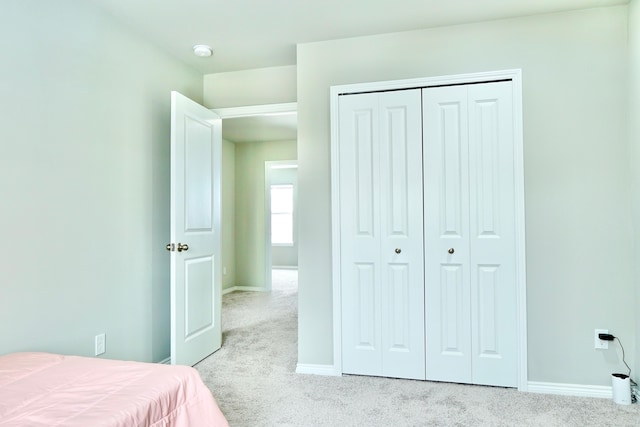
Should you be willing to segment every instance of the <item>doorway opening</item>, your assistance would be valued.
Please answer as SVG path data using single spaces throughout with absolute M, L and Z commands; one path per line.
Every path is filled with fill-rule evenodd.
M 271 175 L 265 167 L 266 162 L 280 162 L 285 160 L 295 163 L 297 158 L 297 103 L 288 103 L 240 107 L 213 109 L 222 120 L 223 156 L 223 216 L 222 256 L 223 274 L 223 294 L 235 291 L 270 291 L 272 282 L 272 249 L 270 229 L 271 223 L 270 206 L 267 202 L 271 194 L 265 191 Z M 293 264 L 283 264 L 276 253 L 276 266 L 280 267 Z M 296 170 L 290 165 L 276 165 L 283 170 Z M 295 217 L 295 212 L 291 212 L 291 217 Z

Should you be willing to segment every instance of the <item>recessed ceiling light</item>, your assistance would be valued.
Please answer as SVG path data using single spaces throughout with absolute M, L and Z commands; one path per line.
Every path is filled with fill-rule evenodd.
M 194 54 L 199 57 L 208 57 L 212 56 L 213 52 L 212 48 L 210 46 L 206 45 L 194 45 L 193 48 Z

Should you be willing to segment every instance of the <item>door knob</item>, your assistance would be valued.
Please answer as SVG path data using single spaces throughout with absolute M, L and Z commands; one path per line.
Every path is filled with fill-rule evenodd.
M 396 248 L 395 251 L 396 254 L 400 254 L 401 253 L 401 249 L 400 248 Z
M 448 253 L 450 254 L 454 254 L 455 251 L 454 248 L 450 248 L 449 250 L 448 248 Z
M 175 245 L 172 243 L 170 243 L 166 245 L 166 250 L 169 251 L 175 251 Z
M 179 243 L 178 242 L 177 249 L 178 252 L 187 251 L 189 248 L 187 244 L 183 244 Z

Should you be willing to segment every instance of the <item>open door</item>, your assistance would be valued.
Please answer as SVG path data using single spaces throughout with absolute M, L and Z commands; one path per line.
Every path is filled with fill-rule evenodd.
M 221 272 L 220 263 L 221 241 L 221 119 L 214 113 L 175 91 L 171 95 L 171 176 L 170 239 L 167 250 L 171 251 L 171 287 L 170 291 L 171 319 L 171 363 L 192 366 L 220 348 L 221 344 Z

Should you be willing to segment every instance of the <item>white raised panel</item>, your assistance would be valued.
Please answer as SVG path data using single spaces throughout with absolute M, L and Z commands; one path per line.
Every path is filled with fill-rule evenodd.
M 479 357 L 500 357 L 498 345 L 499 337 L 498 339 L 499 332 L 497 326 L 497 296 L 500 290 L 498 287 L 499 279 L 499 267 L 495 265 L 482 265 L 477 268 L 478 284 L 478 315 L 476 320 L 478 331 L 478 351 Z
M 393 92 L 379 94 L 380 110 L 380 188 L 383 232 L 388 244 L 392 245 L 398 242 L 411 245 L 411 254 L 421 251 L 422 227 L 422 190 L 421 186 L 422 170 L 420 155 L 422 148 L 420 90 Z
M 194 116 L 185 116 L 185 166 L 184 170 L 185 176 L 185 197 L 186 201 L 185 232 L 204 231 L 211 231 L 213 222 L 213 172 L 212 168 L 213 160 L 213 125 Z
M 516 325 L 515 318 L 517 313 L 513 302 L 515 298 L 515 289 L 513 279 L 513 267 L 508 264 L 502 265 L 483 264 L 478 266 L 472 286 L 472 316 L 474 320 L 472 324 L 472 358 L 473 382 L 479 384 L 513 387 L 517 386 L 517 350 L 514 344 L 516 333 Z
M 389 266 L 388 300 L 389 310 L 390 311 L 388 321 L 390 322 L 388 347 L 390 351 L 409 351 L 410 347 L 409 340 L 409 332 L 411 328 L 410 307 L 410 295 L 409 270 L 407 265 L 396 264 Z
M 199 258 L 185 260 L 185 341 L 188 341 L 214 327 L 214 289 L 212 288 L 214 264 L 212 255 Z
M 463 193 L 463 181 L 466 175 L 462 170 L 463 164 L 462 144 L 466 142 L 466 138 L 462 139 L 467 129 L 461 129 L 464 125 L 460 110 L 465 104 L 461 102 L 438 103 L 438 114 L 441 128 L 438 141 L 443 156 L 441 174 L 442 184 L 440 205 L 442 212 L 440 216 L 441 233 L 445 235 L 462 236 L 462 230 L 464 200 L 461 199 L 467 195 Z
M 463 355 L 463 348 L 469 338 L 468 334 L 464 333 L 467 329 L 465 313 L 468 309 L 464 296 L 466 291 L 463 281 L 463 267 L 460 265 L 448 265 L 442 266 L 440 288 L 441 304 L 440 334 L 441 350 L 442 354 L 458 356 Z
M 407 131 L 406 127 L 407 121 L 407 106 L 396 107 L 385 109 L 383 120 L 386 122 L 383 128 L 387 130 L 388 134 L 389 145 L 388 150 L 382 161 L 388 162 L 389 172 L 389 187 L 388 204 L 386 208 L 389 212 L 387 230 L 388 234 L 401 235 L 407 236 L 408 213 L 407 212 L 408 191 L 407 172 L 408 162 Z
M 381 368 L 381 343 L 379 313 L 380 298 L 379 291 L 379 277 L 377 277 L 376 266 L 372 263 L 358 262 L 351 266 L 352 273 L 349 277 L 349 285 L 344 287 L 345 298 L 345 304 L 349 303 L 348 307 L 343 307 L 345 316 L 348 316 L 348 321 L 342 324 L 342 341 L 344 369 L 344 373 L 368 375 L 379 375 Z
M 471 182 L 477 193 L 477 205 L 474 209 L 477 213 L 477 231 L 479 236 L 485 237 L 499 235 L 500 205 L 500 195 L 498 165 L 500 160 L 499 155 L 499 136 L 498 103 L 497 99 L 481 99 L 472 103 L 470 107 L 475 110 L 472 114 L 475 118 L 473 125 L 475 130 L 473 139 L 476 156 L 474 160 L 476 173 Z
M 511 81 L 469 86 L 469 144 L 470 156 L 473 160 L 470 164 L 470 213 L 472 232 L 471 244 L 475 254 L 486 254 L 491 257 L 500 256 L 507 256 L 513 259 L 513 246 L 515 230 L 514 208 L 515 202 L 513 128 L 513 118 L 511 88 Z M 482 263 L 496 262 L 483 257 Z
M 363 110 L 355 111 L 353 120 L 354 126 L 353 130 L 356 153 L 355 154 L 355 159 L 356 191 L 357 233 L 361 235 L 373 236 L 374 232 L 373 204 L 374 202 L 374 162 L 373 131 L 372 127 L 373 123 L 372 110 Z
M 371 264 L 356 264 L 354 267 L 356 271 L 355 275 L 356 279 L 355 285 L 357 296 L 356 305 L 352 308 L 356 314 L 357 322 L 355 330 L 356 336 L 355 345 L 362 350 L 373 350 L 377 347 L 376 342 L 376 332 L 377 328 L 376 315 L 377 310 L 376 306 L 375 275 L 375 266 Z
M 471 340 L 469 324 L 469 291 L 464 266 L 457 264 L 441 265 L 438 271 L 438 281 L 436 285 L 430 284 L 427 299 L 426 311 L 427 333 L 426 364 L 426 379 L 438 381 L 469 382 L 471 377 L 470 351 L 471 347 Z

